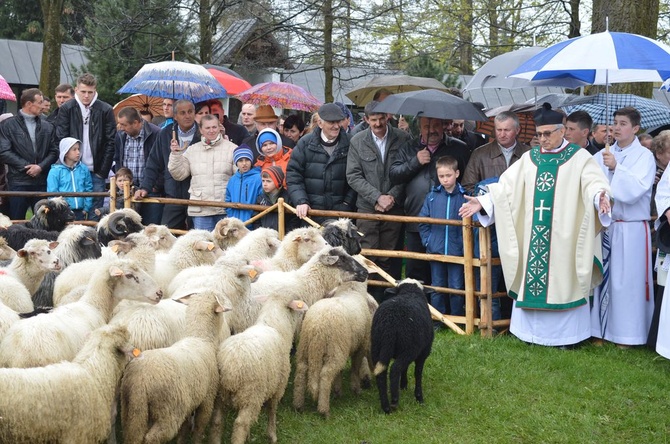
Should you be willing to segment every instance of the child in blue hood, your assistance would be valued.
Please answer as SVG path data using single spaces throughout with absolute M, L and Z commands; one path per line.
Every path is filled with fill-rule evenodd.
M 51 167 L 47 179 L 47 192 L 92 192 L 93 188 L 91 175 L 87 167 L 81 162 L 80 141 L 71 137 L 66 137 L 61 140 L 59 146 L 59 161 Z M 93 197 L 66 197 L 65 200 L 67 201 L 75 215 L 75 220 L 85 220 L 92 209 L 93 201 Z
M 226 187 L 225 202 L 232 202 L 244 204 L 256 204 L 257 198 L 263 192 L 262 187 L 260 171 L 259 167 L 252 167 L 253 153 L 248 145 L 243 144 L 233 150 L 233 160 L 238 170 L 230 179 Z M 228 217 L 235 217 L 243 221 L 250 219 L 254 215 L 254 210 L 246 209 L 228 208 L 226 211 Z
M 443 156 L 438 159 L 436 163 L 437 174 L 440 185 L 434 187 L 426 197 L 419 217 L 462 220 L 458 213 L 462 204 L 466 201 L 464 197 L 465 191 L 457 181 L 459 176 L 458 161 L 452 156 Z M 419 229 L 421 238 L 427 253 L 457 256 L 463 256 L 463 239 L 461 226 L 438 225 L 419 223 Z M 457 289 L 464 289 L 464 267 L 459 264 L 430 261 L 432 286 L 447 287 Z M 450 313 L 447 313 L 446 295 L 442 293 L 434 293 L 431 297 L 431 305 L 442 313 L 460 316 L 465 315 L 464 297 L 457 295 L 449 296 Z

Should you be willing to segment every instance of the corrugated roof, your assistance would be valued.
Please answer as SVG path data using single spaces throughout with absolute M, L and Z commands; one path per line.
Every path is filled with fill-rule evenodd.
M 258 19 L 252 18 L 233 22 L 222 34 L 221 38 L 215 43 L 212 53 L 213 64 L 221 64 L 227 62 L 234 53 L 253 33 Z
M 334 101 L 338 101 L 348 105 L 353 105 L 353 102 L 345 96 L 356 84 L 369 77 L 382 74 L 391 75 L 400 73 L 399 71 L 385 70 L 377 68 L 336 67 L 334 71 L 333 93 Z M 325 81 L 325 73 L 322 66 L 304 64 L 291 71 L 286 70 L 281 72 L 282 80 L 302 87 L 308 91 L 324 103 L 325 99 L 324 89 Z
M 17 85 L 38 86 L 41 66 L 43 44 L 39 42 L 0 39 L 0 74 L 6 79 L 9 84 Z M 79 67 L 88 63 L 84 46 L 62 44 L 61 49 L 61 68 L 60 83 L 73 82 L 75 77 L 70 66 Z

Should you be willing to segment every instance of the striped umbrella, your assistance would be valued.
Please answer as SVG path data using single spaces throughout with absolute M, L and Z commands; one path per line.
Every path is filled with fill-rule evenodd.
M 17 101 L 16 96 L 9 85 L 7 81 L 0 74 L 0 99 L 13 101 L 15 102 Z
M 293 84 L 282 82 L 267 82 L 258 84 L 243 92 L 234 96 L 244 103 L 249 103 L 259 105 L 270 105 L 277 108 L 308 111 L 317 111 L 322 104 L 317 98 L 302 88 Z
M 136 93 L 154 97 L 190 100 L 195 103 L 211 99 L 228 97 L 226 90 L 204 66 L 175 61 L 166 61 L 155 63 L 146 64 L 116 93 Z
M 617 109 L 628 106 L 636 108 L 640 113 L 642 118 L 640 126 L 645 129 L 655 128 L 664 125 L 670 124 L 670 108 L 662 103 L 657 101 L 630 94 L 609 94 L 608 98 L 606 94 L 601 93 L 595 95 L 582 97 L 571 101 L 569 105 L 563 105 L 564 111 L 569 114 L 575 111 L 580 110 L 588 112 L 595 124 L 608 124 L 612 122 L 613 114 Z

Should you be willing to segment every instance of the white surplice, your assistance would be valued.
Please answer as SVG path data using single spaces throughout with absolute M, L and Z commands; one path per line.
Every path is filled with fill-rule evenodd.
M 666 282 L 659 282 L 658 285 L 664 285 L 664 290 L 660 312 L 656 350 L 661 355 L 670 359 L 670 291 Z M 655 198 L 656 206 L 659 216 L 655 224 L 656 230 L 660 225 L 661 220 L 667 210 L 670 209 L 670 168 L 666 168 L 661 178 L 658 183 Z M 658 265 L 660 270 L 661 264 Z
M 617 164 L 614 171 L 610 171 L 603 163 L 602 151 L 594 155 L 594 159 L 598 162 L 609 181 L 615 199 L 612 209 L 612 223 L 608 229 L 611 244 L 610 267 L 610 298 L 604 318 L 601 323 L 601 296 L 600 288 L 595 289 L 591 316 L 592 336 L 625 345 L 640 345 L 646 343 L 654 307 L 650 228 L 649 223 L 652 186 L 655 178 L 656 166 L 653 154 L 635 138 L 631 145 L 622 149 L 615 143 L 609 150 L 614 154 Z
M 517 298 L 513 307 L 510 331 L 521 340 L 536 344 L 554 346 L 575 344 L 590 337 L 589 292 L 599 280 L 594 271 L 595 267 L 594 258 L 600 245 L 597 235 L 601 226 L 607 226 L 610 221 L 609 215 L 598 215 L 599 194 L 604 191 L 609 194 L 608 184 L 598 166 L 587 152 L 580 151 L 560 166 L 555 183 L 556 197 L 547 213 L 552 220 L 549 258 L 546 262 L 547 272 L 547 296 L 546 305 L 537 309 L 518 307 L 520 301 L 524 301 L 528 291 L 526 279 L 531 238 L 530 233 L 533 228 L 533 212 L 539 211 L 534 205 L 533 197 L 539 180 L 537 165 L 532 161 L 531 152 L 526 153 L 501 176 L 499 183 L 488 186 L 490 193 L 478 198 L 487 214 L 478 218 L 485 227 L 497 220 L 496 227 L 506 284 L 510 293 Z M 564 141 L 560 148 L 549 153 L 560 153 L 568 144 Z

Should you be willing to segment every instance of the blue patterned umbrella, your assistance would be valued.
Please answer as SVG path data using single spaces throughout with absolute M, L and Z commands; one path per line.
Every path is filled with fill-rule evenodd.
M 562 107 L 567 114 L 580 110 L 588 112 L 595 124 L 607 124 L 612 122 L 614 111 L 623 107 L 630 106 L 635 107 L 641 114 L 641 128 L 648 129 L 668 124 L 670 124 L 670 108 L 662 103 L 655 100 L 645 98 L 630 94 L 609 94 L 608 98 L 606 94 L 601 93 L 591 96 L 586 96 L 571 100 L 569 104 Z
M 175 61 L 166 61 L 155 63 L 145 64 L 117 93 L 135 93 L 144 94 L 151 97 L 155 97 L 190 100 L 195 103 L 211 99 L 228 97 L 227 92 L 208 70 L 204 66 Z

